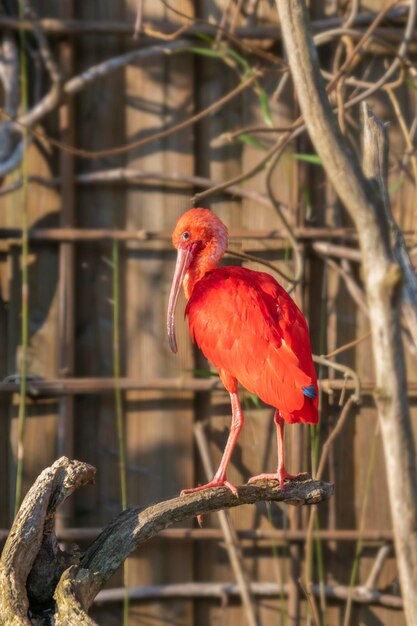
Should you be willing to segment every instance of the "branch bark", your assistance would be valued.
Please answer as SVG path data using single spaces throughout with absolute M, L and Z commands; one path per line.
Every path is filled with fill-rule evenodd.
M 400 324 L 401 291 L 402 272 L 392 249 L 390 228 L 387 219 L 381 188 L 363 171 L 339 131 L 320 75 L 317 54 L 310 31 L 304 0 L 276 0 L 289 62 L 302 113 L 313 144 L 337 193 L 348 211 L 357 228 L 364 269 L 366 291 L 369 308 L 377 386 L 376 399 L 384 445 L 388 485 L 397 557 L 406 618 L 409 625 L 417 624 L 417 495 L 417 481 L 415 455 L 406 389 L 406 374 Z
M 42 615 L 42 623 L 57 626 L 91 626 L 95 623 L 88 617 L 87 612 L 99 590 L 133 550 L 163 529 L 177 522 L 222 509 L 263 501 L 278 501 L 294 505 L 317 504 L 333 495 L 333 485 L 303 477 L 288 483 L 282 492 L 275 481 L 261 481 L 257 484 L 240 486 L 238 499 L 227 488 L 213 489 L 167 500 L 146 508 L 134 507 L 125 511 L 109 524 L 89 547 L 81 559 L 76 551 L 66 553 L 61 551 L 57 543 L 54 527 L 57 508 L 78 487 L 93 482 L 95 469 L 87 464 L 62 457 L 40 475 L 25 498 L 8 537 L 0 561 L 0 626 L 31 626 Z
M 36 606 L 45 604 L 51 597 L 63 571 L 77 558 L 72 555 L 63 553 L 58 546 L 54 528 L 56 510 L 77 487 L 93 482 L 95 472 L 94 468 L 84 463 L 69 460 L 63 457 L 42 472 L 26 496 L 17 515 L 5 544 L 0 561 L 0 624 L 7 626 L 31 625 L 28 617 L 29 601 Z

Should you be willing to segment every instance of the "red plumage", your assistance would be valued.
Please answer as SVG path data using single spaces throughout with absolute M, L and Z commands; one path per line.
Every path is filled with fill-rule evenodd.
M 316 372 L 311 358 L 310 338 L 305 320 L 300 310 L 284 289 L 268 274 L 238 267 L 220 267 L 206 273 L 195 285 L 185 311 L 188 316 L 191 335 L 206 357 L 218 370 L 223 383 L 229 392 L 236 391 L 235 379 L 250 392 L 256 394 L 263 402 L 279 409 L 283 418 L 289 422 L 300 422 L 314 424 L 318 422 L 317 397 L 312 399 L 303 394 L 302 388 L 312 385 L 317 388 Z
M 176 352 L 174 317 L 179 292 L 182 285 L 188 301 L 185 312 L 189 319 L 190 333 L 204 354 L 217 368 L 222 381 L 230 395 L 232 407 L 232 426 L 220 465 L 212 481 L 207 484 L 184 492 L 224 485 L 237 494 L 236 488 L 226 479 L 226 470 L 243 423 L 243 414 L 237 392 L 238 383 L 276 409 L 274 419 L 277 427 L 278 467 L 275 474 L 263 474 L 255 478 L 274 478 L 279 480 L 282 488 L 285 478 L 293 478 L 286 471 L 284 461 L 284 422 L 315 424 L 318 420 L 318 394 L 316 373 L 313 365 L 308 327 L 302 313 L 292 299 L 273 277 L 268 274 L 238 267 L 216 267 L 227 247 L 227 229 L 219 219 L 207 209 L 192 209 L 184 214 L 179 220 L 173 234 L 173 242 L 178 251 L 176 268 L 170 295 L 168 310 L 168 332 L 171 349 Z

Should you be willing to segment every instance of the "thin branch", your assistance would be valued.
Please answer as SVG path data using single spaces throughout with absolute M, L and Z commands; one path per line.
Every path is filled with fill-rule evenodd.
M 139 148 L 172 135 L 194 124 L 208 115 L 220 108 L 233 99 L 257 80 L 261 73 L 255 69 L 251 75 L 241 82 L 229 92 L 201 111 L 177 124 L 152 135 L 133 142 L 112 148 L 95 151 L 87 150 L 68 145 L 54 139 L 43 132 L 39 132 L 29 126 L 28 131 L 42 141 L 46 141 L 51 145 L 63 150 L 73 155 L 88 159 L 96 159 L 102 157 L 120 154 L 124 153 L 130 150 Z M 85 82 L 97 79 L 98 75 L 96 72 L 98 65 L 94 68 L 90 68 L 85 74 L 82 79 L 78 77 L 69 81 L 71 89 L 68 86 L 68 82 L 64 87 L 64 93 L 75 93 L 83 88 Z M 158 47 L 152 51 L 153 53 L 166 54 L 173 53 L 165 47 Z M 4 118 L 11 119 L 9 115 L 4 110 L 2 111 Z M 19 127 L 25 126 L 19 121 L 13 122 Z M 106 68 L 102 67 L 106 72 L 110 71 L 108 67 L 109 63 L 106 62 Z M 123 55 L 125 63 L 128 55 Z M 147 49 L 138 51 L 147 53 Z M 92 71 L 91 77 L 86 76 Z M 112 63 L 116 59 L 110 59 Z M 128 53 L 132 55 L 135 53 Z
M 325 355 L 325 358 L 329 359 L 345 351 L 357 346 L 360 343 L 366 340 L 371 337 L 371 332 L 369 332 L 357 339 L 347 343 L 340 347 Z

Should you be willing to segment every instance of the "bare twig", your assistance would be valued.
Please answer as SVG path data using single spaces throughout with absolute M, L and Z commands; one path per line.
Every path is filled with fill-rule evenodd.
M 367 589 L 371 589 L 377 587 L 378 580 L 381 574 L 386 561 L 392 554 L 392 544 L 383 544 L 378 551 L 377 556 L 370 572 L 364 586 Z

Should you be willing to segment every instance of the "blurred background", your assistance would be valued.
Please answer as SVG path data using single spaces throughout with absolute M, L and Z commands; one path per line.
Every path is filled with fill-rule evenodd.
M 274 266 L 296 281 L 280 279 L 308 318 L 314 354 L 327 356 L 319 362 L 321 422 L 317 428 L 295 426 L 286 428 L 288 471 L 317 471 L 324 443 L 337 426 L 340 431 L 328 451 L 323 477 L 336 485 L 335 495 L 312 518 L 310 510 L 264 503 L 236 508 L 220 523 L 218 515 L 206 516 L 203 530 L 194 522 L 164 531 L 129 557 L 127 569 L 108 582 L 117 594 L 100 593 L 91 614 L 101 626 L 123 624 L 124 581 L 132 591 L 125 625 L 310 624 L 397 626 L 404 624 L 392 538 L 384 459 L 373 398 L 374 379 L 367 310 L 356 235 L 305 133 L 294 124 L 299 113 L 281 39 L 275 3 L 270 0 L 39 0 L 30 3 L 4 0 L 0 3 L 0 73 L 3 113 L 0 129 L 0 418 L 0 541 L 4 543 L 16 505 L 41 471 L 62 454 L 96 466 L 96 484 L 78 491 L 59 512 L 58 535 L 63 542 L 86 546 L 126 505 L 150 505 L 206 480 L 205 456 L 217 467 L 230 425 L 229 397 L 209 365 L 191 343 L 180 303 L 177 318 L 179 354 L 171 354 L 166 337 L 166 310 L 175 257 L 169 237 L 179 215 L 191 206 L 210 207 L 229 226 L 230 242 L 225 262 L 274 273 Z M 389 127 L 389 193 L 393 211 L 413 253 L 416 223 L 416 33 L 405 39 L 413 3 L 395 3 L 381 16 L 382 1 L 309 0 L 309 9 L 325 81 L 338 77 L 331 94 L 338 122 L 354 151 L 361 153 L 359 102 L 364 99 Z M 246 421 L 227 477 L 237 485 L 252 475 L 276 468 L 276 448 L 272 410 L 242 390 Z M 408 362 L 410 400 L 416 425 L 415 394 L 417 390 L 415 354 L 409 353 Z M 400 46 L 408 45 L 404 61 L 397 63 Z M 249 254 L 259 262 L 240 258 L 231 253 Z M 350 59 L 346 73 L 337 74 L 346 59 Z M 360 405 L 348 400 L 360 393 Z

